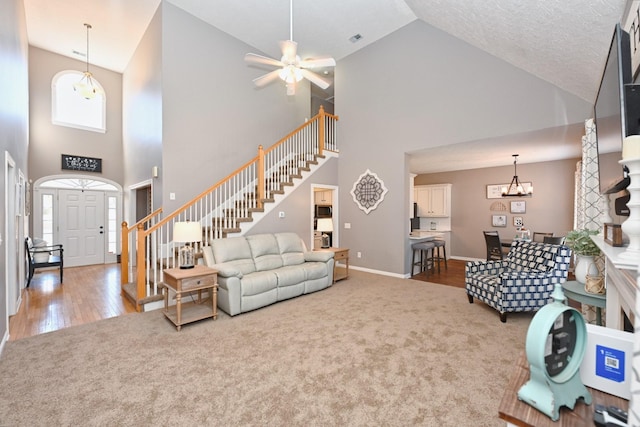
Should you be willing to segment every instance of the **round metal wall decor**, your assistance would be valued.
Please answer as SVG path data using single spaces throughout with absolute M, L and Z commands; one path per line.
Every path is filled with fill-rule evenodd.
M 351 193 L 354 201 L 358 206 L 362 210 L 367 214 L 374 209 L 383 201 L 384 197 L 388 190 L 385 186 L 383 181 L 374 173 L 367 169 L 363 174 L 361 174 L 354 184 Z

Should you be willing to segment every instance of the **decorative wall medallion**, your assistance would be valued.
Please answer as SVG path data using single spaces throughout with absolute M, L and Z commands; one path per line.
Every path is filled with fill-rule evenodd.
M 374 173 L 367 169 L 356 181 L 351 191 L 352 196 L 354 201 L 358 206 L 362 210 L 367 214 L 372 210 L 376 209 L 379 204 L 383 201 L 384 197 L 388 190 L 384 185 L 383 181 Z

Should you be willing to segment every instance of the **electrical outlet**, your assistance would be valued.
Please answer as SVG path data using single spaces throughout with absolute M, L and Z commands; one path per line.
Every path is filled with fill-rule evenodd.
M 285 218 L 285 212 L 283 211 L 279 211 L 279 218 Z
M 362 258 L 362 253 L 361 252 L 357 252 L 357 258 Z

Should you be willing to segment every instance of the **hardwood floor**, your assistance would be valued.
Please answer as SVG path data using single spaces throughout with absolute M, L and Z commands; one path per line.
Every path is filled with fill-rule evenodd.
M 21 305 L 18 313 L 10 318 L 9 327 L 11 341 L 86 323 L 117 316 L 135 311 L 135 306 L 126 298 L 120 295 L 120 264 L 109 264 L 81 267 L 64 268 L 64 284 L 60 284 L 58 270 L 36 271 L 30 287 L 24 290 Z M 440 273 L 420 273 L 410 278 L 415 280 L 432 282 L 464 288 L 464 273 L 465 261 L 448 260 L 448 270 L 442 264 Z
M 10 341 L 69 327 L 134 312 L 136 306 L 120 294 L 120 264 L 64 268 L 64 284 L 59 284 L 59 270 L 37 270 L 29 287 L 23 291 L 22 300 L 18 313 L 10 318 L 9 325 Z
M 448 268 L 444 269 L 444 262 L 441 263 L 440 273 L 438 273 L 437 269 L 419 273 L 411 277 L 411 279 L 447 285 L 461 288 L 465 288 L 465 267 L 466 261 L 461 260 L 447 259 Z

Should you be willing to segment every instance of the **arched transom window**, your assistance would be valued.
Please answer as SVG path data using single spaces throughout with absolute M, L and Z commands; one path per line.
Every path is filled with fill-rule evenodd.
M 83 76 L 82 72 L 71 70 L 66 70 L 58 73 L 52 78 L 52 120 L 53 124 L 98 132 L 106 133 L 106 97 L 103 90 L 98 93 L 92 99 L 87 99 L 74 90 L 74 84 L 78 82 Z M 93 77 L 93 82 L 101 89 L 103 88 L 97 80 Z

